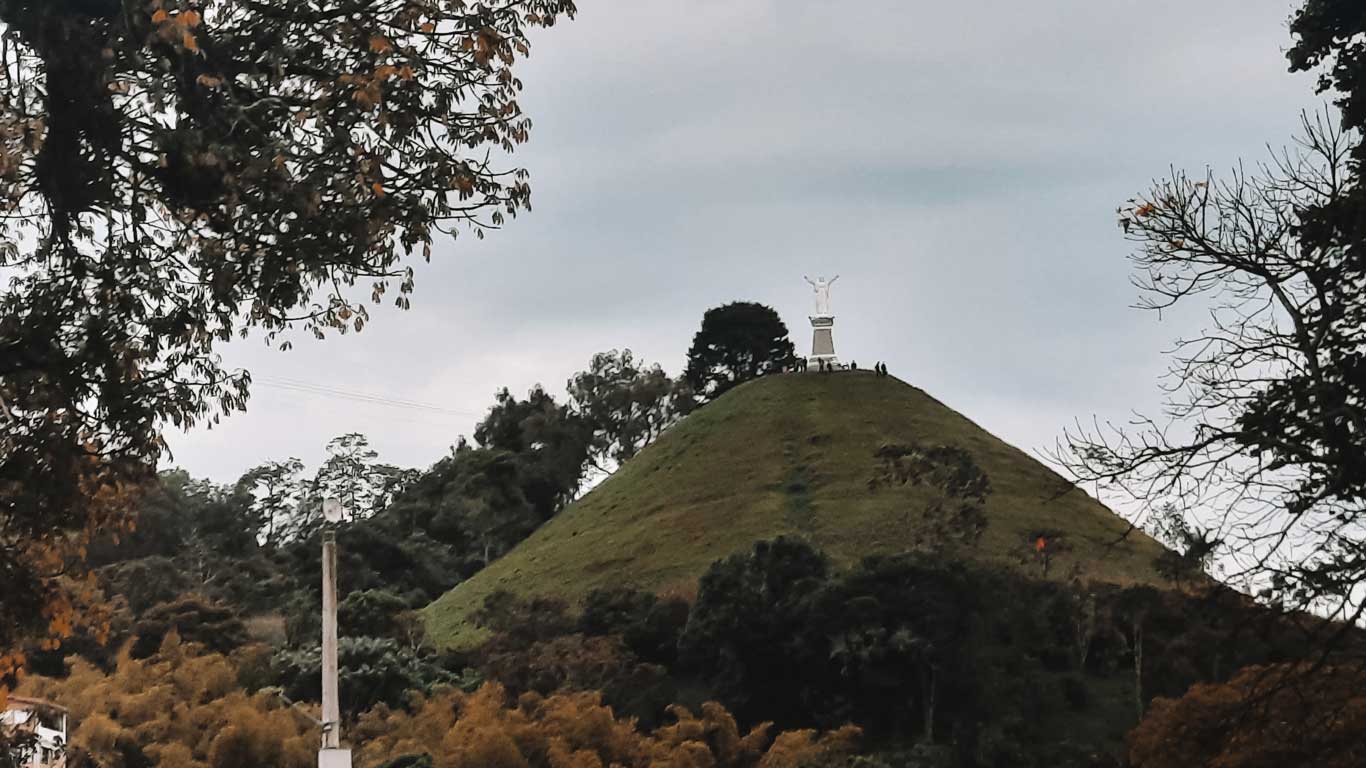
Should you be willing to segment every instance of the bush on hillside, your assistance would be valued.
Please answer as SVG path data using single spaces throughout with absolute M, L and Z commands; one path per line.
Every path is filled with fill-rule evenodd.
M 697 598 L 679 643 L 680 667 L 708 682 L 720 700 L 748 722 L 771 719 L 785 726 L 810 722 L 811 714 L 825 709 L 823 703 L 808 700 L 807 692 L 829 687 L 812 681 L 824 668 L 830 649 L 812 645 L 806 626 L 808 601 L 826 584 L 830 569 L 826 557 L 802 541 L 782 538 L 756 544 L 752 550 L 714 563 L 701 578 Z
M 403 634 L 404 626 L 402 616 L 412 608 L 409 602 L 395 593 L 385 590 L 372 589 L 352 592 L 346 595 L 338 607 L 340 625 L 348 636 L 380 637 L 397 639 Z
M 560 598 L 537 596 L 525 600 L 509 591 L 499 590 L 487 596 L 473 618 L 477 625 L 497 635 L 502 635 L 510 642 L 525 646 L 537 641 L 552 639 L 575 631 L 575 620 L 569 615 L 568 604 Z
M 642 661 L 670 665 L 676 661 L 678 641 L 688 620 L 690 605 L 680 598 L 660 598 L 652 593 L 628 587 L 595 589 L 586 596 L 578 622 L 579 629 L 586 634 L 597 636 L 615 635 L 620 637 L 625 646 Z
M 136 624 L 133 631 L 133 641 L 130 651 L 133 658 L 146 658 L 156 652 L 168 634 L 174 631 L 186 642 L 202 644 L 209 652 L 226 654 L 247 643 L 248 639 L 246 628 L 240 617 L 230 607 L 212 603 L 197 595 L 186 595 L 175 600 L 157 605 L 147 610 Z
M 360 637 L 341 637 L 338 646 L 340 696 L 345 712 L 353 715 L 378 704 L 399 705 L 410 691 L 426 692 L 439 684 L 453 682 L 456 678 L 432 657 L 418 654 L 388 638 Z M 273 657 L 272 666 L 277 683 L 290 699 L 302 701 L 318 701 L 321 697 L 321 648 L 280 651 Z
M 514 696 L 528 691 L 543 694 L 591 690 L 601 691 L 605 703 L 621 714 L 632 716 L 649 725 L 660 721 L 677 692 L 665 666 L 643 662 L 625 643 L 621 634 L 589 634 L 579 631 L 583 624 L 569 617 L 565 602 L 550 597 L 524 601 L 506 592 L 490 595 L 478 616 L 494 634 L 474 653 L 475 666 L 483 679 L 498 682 Z
M 101 586 L 108 595 L 121 595 L 127 602 L 129 608 L 136 616 L 159 603 L 170 602 L 179 596 L 191 591 L 194 585 L 184 570 L 170 558 L 158 555 L 115 563 L 100 569 L 97 574 Z

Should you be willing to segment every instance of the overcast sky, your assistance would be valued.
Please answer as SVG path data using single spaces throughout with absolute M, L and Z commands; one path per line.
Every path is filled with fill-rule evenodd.
M 1161 319 L 1138 309 L 1114 209 L 1172 167 L 1221 170 L 1289 141 L 1301 110 L 1319 105 L 1311 76 L 1287 74 L 1284 55 L 1293 3 L 1285 0 L 983 0 L 838 3 L 799 0 L 582 0 L 578 19 L 535 34 L 522 105 L 536 121 L 531 141 L 515 158 L 532 173 L 533 209 L 481 243 L 470 237 L 436 246 L 432 265 L 420 267 L 412 310 L 378 307 L 364 333 L 314 342 L 300 335 L 289 353 L 249 340 L 225 348 L 225 361 L 257 377 L 249 408 L 215 427 L 171 435 L 175 464 L 225 483 L 262 460 L 298 456 L 314 467 L 331 436 L 364 431 L 386 462 L 427 467 L 472 428 L 501 385 L 521 394 L 538 382 L 557 395 L 595 351 L 627 347 L 677 374 L 705 309 L 734 299 L 763 301 L 781 312 L 800 350 L 809 348 L 811 293 L 802 275 L 842 275 L 833 292 L 836 352 L 865 366 L 877 360 L 1021 449 L 1044 449 L 1076 418 L 1125 418 L 1130 409 L 1154 410 L 1163 350 L 1199 313 Z M 267 384 L 296 382 L 439 406 L 442 411 L 369 404 Z

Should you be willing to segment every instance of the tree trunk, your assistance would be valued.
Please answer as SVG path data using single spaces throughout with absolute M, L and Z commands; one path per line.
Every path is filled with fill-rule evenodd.
M 1084 673 L 1089 655 L 1089 651 L 1094 639 L 1097 621 L 1095 596 L 1087 595 L 1079 608 L 1079 615 L 1076 621 L 1076 635 L 1078 670 Z
M 1143 636 L 1141 619 L 1134 622 L 1134 648 L 1135 698 L 1138 720 L 1142 721 L 1145 711 L 1142 679 L 1143 657 Z
M 926 743 L 933 744 L 934 740 L 934 724 L 936 688 L 936 676 L 934 666 L 929 666 L 927 675 L 924 694 L 924 731 Z

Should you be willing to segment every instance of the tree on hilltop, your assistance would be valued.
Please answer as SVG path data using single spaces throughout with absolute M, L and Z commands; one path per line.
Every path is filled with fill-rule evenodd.
M 706 311 L 701 328 L 695 336 L 688 354 L 685 376 L 699 398 L 713 400 L 737 385 L 770 373 L 782 372 L 796 362 L 795 348 L 788 336 L 788 329 L 773 308 L 753 302 L 735 302 Z
M 520 401 L 505 388 L 496 394 L 496 403 L 476 428 L 473 436 L 482 448 L 509 453 L 516 458 L 518 483 L 525 498 L 533 507 L 540 521 L 548 520 L 566 506 L 577 494 L 581 486 L 588 459 L 591 428 L 580 415 L 566 405 L 559 403 L 539 385 L 530 390 L 526 399 Z
M 690 411 L 694 405 L 692 391 L 687 381 L 671 379 L 658 364 L 648 365 L 637 359 L 629 349 L 594 354 L 587 371 L 581 371 L 568 382 L 570 400 L 575 410 L 592 432 L 589 457 L 597 469 L 606 472 L 611 465 L 627 461 Z

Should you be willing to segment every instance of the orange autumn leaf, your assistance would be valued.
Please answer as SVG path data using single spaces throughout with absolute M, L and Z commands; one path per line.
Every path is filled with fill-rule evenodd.
M 431 22 L 427 22 L 418 27 L 421 32 L 429 34 L 435 31 L 436 27 L 434 23 Z
M 176 22 L 181 25 L 192 29 L 198 26 L 202 21 L 202 16 L 196 11 L 190 10 L 180 14 L 176 18 Z
M 189 32 L 187 31 L 182 34 L 182 45 L 188 50 L 197 52 L 199 49 L 196 38 Z
M 369 38 L 369 49 L 375 53 L 384 53 L 392 50 L 392 44 L 387 38 L 381 35 L 374 35 Z
M 382 198 L 386 196 L 386 192 L 383 186 L 380 182 L 376 182 L 372 184 L 372 189 L 375 195 Z
M 164 9 L 159 9 L 151 15 L 151 21 L 156 24 L 162 24 L 169 20 L 170 16 L 168 12 Z
M 1047 542 L 1044 537 L 1040 537 L 1036 540 L 1035 547 L 1036 551 L 1041 552 L 1045 550 L 1047 546 Z

